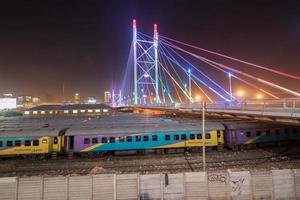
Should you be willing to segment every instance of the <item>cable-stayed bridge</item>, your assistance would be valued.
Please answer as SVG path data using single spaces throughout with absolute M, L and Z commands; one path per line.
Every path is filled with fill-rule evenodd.
M 300 76 L 273 68 L 260 65 L 217 52 L 205 49 L 192 44 L 187 43 L 167 37 L 158 34 L 158 26 L 154 23 L 154 29 L 153 36 L 148 35 L 139 31 L 136 20 L 133 20 L 133 37 L 123 81 L 120 87 L 123 95 L 118 98 L 119 102 L 112 102 L 116 106 L 123 106 L 144 108 L 195 111 L 199 111 L 203 107 L 201 102 L 205 102 L 205 107 L 208 112 L 219 114 L 225 114 L 249 116 L 257 116 L 271 118 L 281 118 L 291 120 L 296 120 L 299 124 L 300 114 L 300 93 L 297 88 L 300 83 Z

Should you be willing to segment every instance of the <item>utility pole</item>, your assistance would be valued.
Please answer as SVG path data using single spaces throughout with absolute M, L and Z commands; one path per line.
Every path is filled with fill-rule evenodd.
M 202 140 L 203 144 L 202 144 L 203 146 L 202 151 L 202 155 L 203 161 L 202 159 L 203 165 L 203 171 L 206 171 L 206 151 L 205 153 L 206 149 L 206 141 L 205 126 L 205 101 L 202 101 Z

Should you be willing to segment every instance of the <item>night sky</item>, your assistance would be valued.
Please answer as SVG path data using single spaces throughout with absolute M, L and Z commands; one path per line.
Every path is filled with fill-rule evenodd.
M 32 1 L 0 1 L 0 93 L 12 92 L 18 95 L 23 94 L 31 94 L 57 101 L 62 100 L 62 85 L 65 84 L 66 96 L 70 99 L 73 92 L 79 92 L 84 96 L 93 96 L 97 98 L 102 98 L 104 90 L 116 87 L 120 84 L 127 62 L 132 36 L 131 24 L 133 18 L 137 18 L 139 31 L 152 35 L 153 23 L 158 23 L 160 34 L 212 50 L 220 52 L 255 63 L 300 75 L 300 5 L 299 1 L 266 1 L 262 0 L 256 1 L 186 1 L 182 0 L 142 1 L 118 0 L 97 1 L 85 0 L 80 1 L 70 0 Z M 281 83 L 292 89 L 299 90 L 299 82 L 286 80 Z M 270 80 L 275 79 L 271 75 Z

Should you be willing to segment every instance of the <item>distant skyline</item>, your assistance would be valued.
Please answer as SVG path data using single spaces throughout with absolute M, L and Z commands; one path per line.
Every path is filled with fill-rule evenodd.
M 300 75 L 300 1 L 273 1 L 269 0 L 251 1 L 188 1 L 178 0 L 150 1 L 114 0 L 110 1 L 92 0 L 82 1 L 76 0 L 20 1 L 0 1 L 0 94 L 11 92 L 21 95 L 30 94 L 41 97 L 44 101 L 47 96 L 51 95 L 56 102 L 63 99 L 62 87 L 64 83 L 66 99 L 72 99 L 74 92 L 79 92 L 82 97 L 91 96 L 101 100 L 105 90 L 120 86 L 127 62 L 132 36 L 131 27 L 132 19 L 137 19 L 138 29 L 148 34 L 152 34 L 153 23 L 158 23 L 159 34 L 199 46 L 259 64 L 288 72 L 292 74 Z M 298 91 L 299 87 L 294 80 L 275 79 L 282 84 Z M 273 76 L 264 75 L 272 80 Z

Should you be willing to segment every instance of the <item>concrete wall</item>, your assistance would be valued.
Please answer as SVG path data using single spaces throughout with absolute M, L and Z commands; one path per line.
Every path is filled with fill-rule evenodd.
M 215 171 L 215 173 L 195 172 L 172 174 L 150 174 L 146 175 L 130 174 L 109 174 L 85 176 L 32 177 L 16 178 L 18 177 L 0 178 L 0 199 L 5 200 L 104 200 L 162 200 L 180 200 L 184 199 L 189 200 L 259 200 L 295 200 L 300 199 L 300 170 L 277 170 L 258 172 L 241 171 L 233 172 L 229 171 L 220 173 Z

